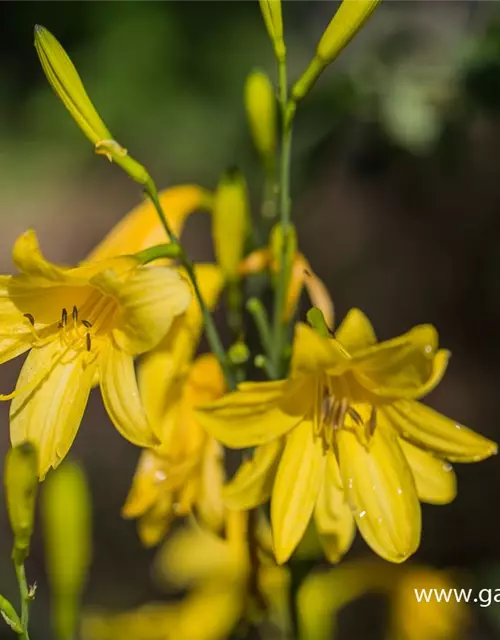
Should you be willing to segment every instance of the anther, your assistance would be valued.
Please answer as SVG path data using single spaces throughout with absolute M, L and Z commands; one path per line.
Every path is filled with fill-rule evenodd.
M 86 347 L 88 352 L 90 352 L 91 348 L 91 337 L 89 333 L 86 333 Z
M 30 323 L 33 327 L 35 325 L 35 321 L 33 315 L 29 313 L 25 313 L 24 316 Z
M 82 319 L 82 323 L 86 328 L 90 328 L 92 327 L 92 323 L 85 319 L 83 321 Z
M 64 307 L 62 310 L 61 323 L 62 327 L 65 327 L 67 324 L 67 318 L 68 316 L 67 311 Z
M 373 435 L 375 431 L 376 425 L 376 423 L 377 411 L 375 407 L 372 407 L 371 415 L 370 416 L 369 425 L 370 435 Z
M 78 310 L 76 306 L 77 305 L 74 305 L 72 311 L 72 315 L 73 323 L 76 324 L 78 320 Z
M 359 413 L 352 407 L 350 407 L 348 411 L 348 413 L 353 419 L 358 426 L 362 426 L 363 425 L 363 421 Z

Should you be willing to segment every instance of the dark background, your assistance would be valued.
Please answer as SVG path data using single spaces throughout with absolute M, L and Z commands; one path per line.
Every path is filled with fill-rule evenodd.
M 427 321 L 438 327 L 442 345 L 454 353 L 446 378 L 428 400 L 434 407 L 494 439 L 500 440 L 499 396 L 500 370 L 500 9 L 495 2 L 387 2 L 300 107 L 296 121 L 292 183 L 294 214 L 302 250 L 333 293 L 339 319 L 352 306 L 360 306 L 370 317 L 382 339 L 399 333 Z M 116 138 L 147 166 L 161 187 L 192 181 L 212 189 L 226 166 L 237 164 L 246 172 L 256 210 L 261 187 L 259 170 L 246 127 L 242 98 L 245 76 L 256 66 L 275 74 L 272 53 L 256 2 L 204 2 L 2 2 L 0 6 L 0 266 L 3 273 L 11 272 L 10 252 L 14 239 L 29 226 L 35 227 L 48 257 L 69 264 L 82 259 L 112 225 L 141 199 L 137 187 L 118 170 L 93 154 L 92 149 L 47 85 L 33 46 L 32 26 L 39 22 L 55 34 L 72 57 L 96 106 Z M 110 427 L 97 392 L 92 397 L 71 454 L 85 465 L 93 491 L 95 555 L 85 603 L 113 608 L 128 608 L 162 596 L 148 576 L 153 553 L 141 549 L 133 523 L 122 521 L 119 515 L 139 453 Z M 468 586 L 500 588 L 500 466 L 496 458 L 476 465 L 458 466 L 459 494 L 454 504 L 439 508 L 424 506 L 423 544 L 413 561 L 462 570 Z M 313 54 L 315 44 L 335 10 L 335 2 L 296 1 L 283 4 L 291 77 L 296 79 Z M 27 566 L 30 580 L 38 580 L 39 589 L 33 609 L 33 640 L 49 637 L 42 543 L 38 534 Z M 15 600 L 16 588 L 9 556 L 11 540 L 3 506 L 0 510 L 0 589 Z M 500 639 L 500 605 L 474 610 L 473 639 Z M 208 221 L 194 216 L 186 232 L 187 243 L 196 259 L 210 256 Z M 12 389 L 20 363 L 14 362 L 0 368 L 1 392 Z M 0 454 L 8 447 L 8 405 L 0 406 Z M 350 617 L 344 636 L 359 637 L 359 618 Z M 359 540 L 348 557 L 370 553 Z M 7 629 L 0 627 L 0 639 L 13 637 Z M 364 637 L 384 637 L 380 629 Z

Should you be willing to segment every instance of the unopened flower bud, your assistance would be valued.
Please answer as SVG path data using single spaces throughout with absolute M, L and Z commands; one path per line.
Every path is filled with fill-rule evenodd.
M 316 50 L 316 55 L 303 75 L 294 85 L 292 91 L 292 99 L 297 102 L 303 98 L 310 90 L 324 69 L 335 60 L 368 19 L 381 0 L 343 0 L 340 6 L 322 36 Z
M 225 277 L 230 281 L 235 281 L 239 278 L 238 267 L 243 255 L 245 240 L 248 232 L 249 220 L 249 206 L 246 182 L 239 169 L 231 169 L 224 174 L 220 181 L 215 195 L 213 213 L 213 235 L 217 260 Z
M 253 140 L 256 147 L 264 162 L 273 164 L 276 147 L 276 100 L 273 86 L 268 76 L 261 71 L 254 71 L 248 76 L 245 87 L 245 105 Z
M 45 483 L 42 495 L 42 512 L 47 569 L 47 573 L 51 588 L 53 623 L 55 634 L 62 640 L 74 638 L 81 595 L 86 580 L 91 557 L 91 504 L 88 486 L 82 469 L 74 463 L 66 462 L 50 475 Z
M 33 531 L 35 506 L 38 485 L 37 462 L 37 455 L 34 447 L 30 442 L 26 442 L 9 450 L 6 456 L 4 478 L 9 519 L 14 536 L 13 558 L 17 564 L 21 564 L 29 554 L 30 542 Z
M 259 0 L 260 6 L 264 21 L 275 51 L 276 58 L 281 61 L 284 60 L 286 53 L 286 49 L 283 37 L 283 26 L 281 4 L 281 0 Z
M 97 154 L 104 155 L 111 161 L 117 164 L 136 181 L 144 185 L 150 183 L 151 179 L 145 168 L 130 156 L 125 148 L 115 141 L 89 98 L 79 75 L 71 60 L 57 39 L 46 29 L 39 25 L 35 25 L 35 46 L 43 69 L 48 80 L 56 94 L 61 100 L 85 135 L 93 144 Z

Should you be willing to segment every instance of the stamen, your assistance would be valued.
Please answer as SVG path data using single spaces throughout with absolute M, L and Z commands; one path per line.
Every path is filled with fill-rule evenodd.
M 90 352 L 91 348 L 91 337 L 89 333 L 87 331 L 86 336 L 86 347 L 88 352 Z
M 72 317 L 74 326 L 77 323 L 78 319 L 78 310 L 76 306 L 77 305 L 74 305 L 72 311 Z
M 338 404 L 338 408 L 335 415 L 333 423 L 333 429 L 339 429 L 343 427 L 346 413 L 348 409 L 349 405 L 347 398 L 343 398 Z
M 376 427 L 376 408 L 372 406 L 372 409 L 369 420 L 365 425 L 365 436 L 367 443 L 373 435 L 375 431 Z
M 64 328 L 67 324 L 67 320 L 68 316 L 67 311 L 64 307 L 62 310 L 61 324 Z
M 376 425 L 376 423 L 377 411 L 375 407 L 372 407 L 371 415 L 370 416 L 369 425 L 370 435 L 373 435 L 375 431 Z
M 27 318 L 31 325 L 33 326 L 35 325 L 35 321 L 33 315 L 29 313 L 24 313 L 26 314 L 23 314 L 25 318 Z
M 353 407 L 349 407 L 348 414 L 351 416 L 358 426 L 362 426 L 363 425 L 363 421 L 359 413 Z
M 83 321 L 82 319 L 82 323 L 86 328 L 90 328 L 92 327 L 92 323 L 85 319 Z

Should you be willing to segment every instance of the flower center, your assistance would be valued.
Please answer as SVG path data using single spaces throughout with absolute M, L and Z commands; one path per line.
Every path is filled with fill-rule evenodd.
M 317 434 L 322 438 L 325 451 L 334 447 L 335 432 L 343 428 L 354 431 L 362 443 L 367 446 L 377 427 L 377 409 L 372 403 L 356 401 L 349 395 L 343 395 L 341 391 L 342 385 L 338 384 L 339 390 L 335 389 L 330 380 L 325 384 L 320 384 L 320 410 L 316 426 Z
M 74 304 L 70 314 L 65 306 L 61 309 L 60 321 L 48 325 L 40 329 L 35 328 L 36 319 L 32 313 L 23 314 L 28 322 L 30 330 L 34 338 L 33 347 L 42 347 L 58 337 L 62 347 L 72 351 L 85 351 L 90 352 L 95 344 L 94 339 L 108 333 L 113 327 L 115 314 L 117 307 L 116 303 L 111 297 L 102 295 L 99 291 L 93 291 L 80 308 Z

